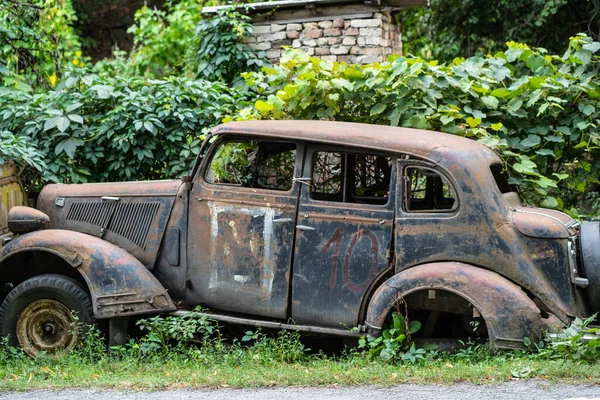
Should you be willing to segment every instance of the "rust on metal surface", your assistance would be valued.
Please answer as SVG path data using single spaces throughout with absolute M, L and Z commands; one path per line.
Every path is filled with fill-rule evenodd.
M 25 353 L 34 358 L 38 353 L 43 352 L 53 353 L 57 351 L 68 351 L 72 349 L 77 342 L 77 329 L 73 329 L 76 322 L 70 309 L 58 301 L 49 299 L 42 299 L 34 301 L 25 307 L 17 320 L 16 333 L 18 341 Z
M 562 325 L 556 318 L 543 318 L 538 307 L 518 286 L 510 282 L 496 273 L 460 263 L 433 263 L 403 271 L 390 279 L 376 290 L 367 312 L 366 324 L 373 330 L 380 330 L 388 313 L 400 300 L 412 293 L 425 290 L 440 290 L 455 293 L 469 302 L 483 317 L 487 326 L 491 345 L 498 347 L 521 347 L 524 336 L 540 338 L 544 331 L 554 331 Z
M 6 245 L 0 252 L 0 266 L 9 265 L 11 257 L 29 252 L 59 256 L 82 274 L 91 291 L 95 316 L 101 318 L 175 310 L 175 299 L 179 308 L 210 307 L 222 320 L 271 327 L 288 327 L 290 318 L 306 331 L 337 334 L 350 327 L 380 329 L 392 306 L 408 297 L 415 308 L 431 312 L 423 328 L 428 336 L 441 313 L 485 319 L 491 343 L 497 347 L 518 347 L 524 336 L 539 335 L 541 331 L 568 324 L 574 316 L 585 316 L 597 310 L 585 300 L 585 289 L 575 284 L 577 276 L 577 223 L 561 212 L 522 206 L 517 194 L 501 178 L 501 161 L 493 151 L 472 140 L 436 132 L 402 128 L 319 121 L 245 121 L 218 126 L 210 133 L 217 139 L 204 145 L 191 174 L 180 181 L 138 182 L 74 185 L 49 185 L 40 193 L 38 206 L 50 219 L 45 229 L 25 234 Z M 260 156 L 294 153 L 283 176 L 288 179 L 282 187 L 244 185 L 241 181 L 217 181 L 210 165 L 220 146 L 241 141 L 257 145 L 244 154 L 256 172 Z M 15 215 L 32 215 L 30 210 L 15 209 Z M 315 172 L 324 164 L 322 175 Z M 325 186 L 331 181 L 335 190 Z M 274 170 L 283 170 L 282 162 Z
M 8 243 L 0 252 L 0 266 L 10 258 L 22 253 L 39 252 L 57 255 L 79 271 L 88 285 L 96 318 L 105 318 L 175 310 L 176 308 L 167 292 L 158 280 L 136 259 L 124 250 L 104 240 L 85 234 L 72 231 L 48 229 L 34 232 L 21 236 Z
M 50 217 L 48 228 L 78 231 L 104 239 L 121 247 L 138 259 L 150 270 L 154 267 L 168 218 L 171 212 L 176 194 L 183 182 L 176 180 L 167 181 L 110 183 L 74 185 L 47 185 L 38 197 L 38 208 Z
M 41 229 L 47 226 L 50 220 L 46 214 L 38 210 L 29 207 L 21 206 L 14 206 L 9 211 L 7 220 L 9 229 L 16 234 L 27 233 L 39 229 Z

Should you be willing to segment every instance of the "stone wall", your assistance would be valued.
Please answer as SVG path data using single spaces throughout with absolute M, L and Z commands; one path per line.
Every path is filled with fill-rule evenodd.
M 246 38 L 245 42 L 255 49 L 265 51 L 271 62 L 278 62 L 281 55 L 283 45 L 299 49 L 311 55 L 325 60 L 364 64 L 383 61 L 391 54 L 401 54 L 401 36 L 399 27 L 395 22 L 390 12 L 385 11 L 340 18 L 323 19 L 321 16 L 318 21 L 258 21 L 254 23 L 253 36 Z

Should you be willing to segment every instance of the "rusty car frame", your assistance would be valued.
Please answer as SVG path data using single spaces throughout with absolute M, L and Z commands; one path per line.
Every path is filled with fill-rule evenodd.
M 431 131 L 324 121 L 251 121 L 229 123 L 213 128 L 189 174 L 179 180 L 46 186 L 38 197 L 37 208 L 13 207 L 8 222 L 15 236 L 0 251 L 0 279 L 7 289 L 0 310 L 0 330 L 15 344 L 23 346 L 28 354 L 69 348 L 73 342 L 69 310 L 77 311 L 84 322 L 108 322 L 109 343 L 123 343 L 127 335 L 127 317 L 161 313 L 182 314 L 199 305 L 210 308 L 209 316 L 226 322 L 344 336 L 379 334 L 391 312 L 398 308 L 423 322 L 422 340 L 442 341 L 476 334 L 486 338 L 493 349 L 522 347 L 524 337 L 534 338 L 567 325 L 576 316 L 588 316 L 600 310 L 600 234 L 599 222 L 578 223 L 562 212 L 523 206 L 513 187 L 508 184 L 500 159 L 492 150 L 473 140 Z

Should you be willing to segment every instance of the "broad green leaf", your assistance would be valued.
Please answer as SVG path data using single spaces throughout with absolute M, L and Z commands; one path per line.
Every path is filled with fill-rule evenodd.
M 537 167 L 535 163 L 528 158 L 526 157 L 521 157 L 519 162 L 518 162 L 513 165 L 513 169 L 518 172 L 523 174 L 532 175 L 537 175 L 536 169 Z
M 333 78 L 332 81 L 333 86 L 339 89 L 345 89 L 349 91 L 351 91 L 354 89 L 354 85 L 350 82 L 345 79 L 341 78 Z
M 83 118 L 79 115 L 75 114 L 70 114 L 66 116 L 72 121 L 81 124 L 85 123 L 84 122 Z
M 371 108 L 370 113 L 371 116 L 381 114 L 387 107 L 387 105 L 382 103 L 378 103 Z
M 584 65 L 586 65 L 590 63 L 592 58 L 592 52 L 588 50 L 582 49 L 580 50 L 579 50 L 574 53 L 574 57 L 578 60 Z
M 480 118 L 475 118 L 470 117 L 466 118 L 466 120 L 467 124 L 472 128 L 474 128 L 478 126 L 482 121 Z
M 324 90 L 322 91 L 328 90 L 331 88 L 331 84 L 328 81 L 322 80 L 317 83 L 316 88 L 319 90 Z
M 540 203 L 541 207 L 550 209 L 554 209 L 558 207 L 558 202 L 556 198 L 554 197 L 548 196 Z
M 526 63 L 527 67 L 531 69 L 533 72 L 537 71 L 541 67 L 545 66 L 546 62 L 543 56 L 537 55 L 538 54 L 533 54 L 528 57 L 528 58 Z
M 70 158 L 74 158 L 77 147 L 83 145 L 83 141 L 79 140 L 71 139 L 66 139 L 56 145 L 55 150 L 55 154 L 58 155 L 64 151 Z
M 511 91 L 510 91 L 507 89 L 501 88 L 503 89 L 496 89 L 491 92 L 491 96 L 502 99 L 509 97 L 511 95 Z
M 521 107 L 523 103 L 523 102 L 520 98 L 516 97 L 509 102 L 508 107 L 509 112 L 511 112 L 513 113 L 518 111 Z
M 413 334 L 419 331 L 421 327 L 422 326 L 420 321 L 415 320 L 411 320 L 408 325 L 410 334 Z
M 445 125 L 455 120 L 456 119 L 452 116 L 449 116 L 445 115 L 440 118 L 440 121 Z
M 541 149 L 536 151 L 536 154 L 544 156 L 550 156 L 554 157 L 555 156 L 554 151 L 553 151 L 550 149 Z
M 498 106 L 499 102 L 497 98 L 492 96 L 483 96 L 481 99 L 484 104 L 488 107 L 494 109 L 494 110 L 498 108 Z
M 107 99 L 111 98 L 113 94 L 115 89 L 113 86 L 107 85 L 96 85 L 91 88 L 96 91 L 98 98 L 103 99 Z
M 583 49 L 591 52 L 594 53 L 600 50 L 600 42 L 591 42 L 593 43 L 588 43 L 582 46 Z
M 521 146 L 528 148 L 530 148 L 538 145 L 542 142 L 539 136 L 530 134 L 528 137 L 520 142 Z
M 82 107 L 82 103 L 75 103 L 73 104 L 72 104 L 66 108 L 66 113 L 70 113 L 75 110 L 81 107 Z
M 595 107 L 592 105 L 588 103 L 584 103 L 582 102 L 578 104 L 578 108 L 580 112 L 581 112 L 587 116 L 589 116 L 595 112 Z
M 541 96 L 542 92 L 540 89 L 538 89 L 531 93 L 531 94 L 526 104 L 527 107 L 531 107 L 533 105 L 538 101 Z
M 263 114 L 265 114 L 273 110 L 274 108 L 275 107 L 271 104 L 262 100 L 258 100 L 255 102 L 255 106 L 258 110 L 260 112 Z
M 45 121 L 44 126 L 44 131 L 47 131 L 56 127 L 60 118 L 61 117 L 53 117 L 55 118 L 51 118 Z
M 64 132 L 66 131 L 70 124 L 70 121 L 68 117 L 62 116 L 63 117 L 58 117 L 58 120 L 56 125 L 59 130 L 59 131 Z
M 152 122 L 148 121 L 144 121 L 143 124 L 144 128 L 148 131 L 152 133 L 155 133 L 156 129 Z

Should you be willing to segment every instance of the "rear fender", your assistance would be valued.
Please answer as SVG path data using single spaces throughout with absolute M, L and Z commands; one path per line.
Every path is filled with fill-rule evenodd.
M 6 268 L 20 268 L 10 261 L 13 256 L 27 252 L 44 252 L 54 254 L 79 271 L 88 285 L 96 318 L 104 318 L 170 311 L 176 310 L 175 305 L 161 284 L 142 263 L 124 250 L 102 239 L 78 232 L 62 230 L 42 230 L 19 236 L 0 250 L 0 272 Z
M 523 337 L 540 338 L 544 331 L 555 330 L 562 327 L 562 323 L 552 315 L 547 318 L 543 318 L 540 310 L 521 288 L 496 273 L 466 264 L 454 262 L 441 262 L 417 266 L 401 272 L 392 277 L 376 290 L 367 308 L 366 324 L 375 335 L 379 332 L 392 308 L 406 296 L 416 291 L 433 289 L 444 290 L 459 295 L 473 305 L 482 316 L 487 326 L 491 348 L 514 348 L 523 347 Z

